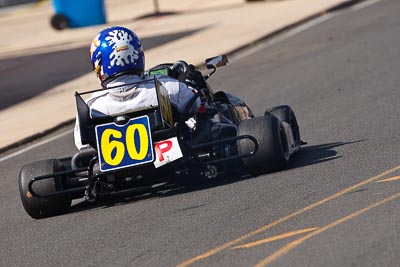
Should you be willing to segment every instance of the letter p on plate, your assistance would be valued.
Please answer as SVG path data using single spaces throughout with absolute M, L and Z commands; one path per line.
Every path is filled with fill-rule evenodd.
M 154 162 L 155 167 L 158 168 L 169 163 L 182 157 L 183 157 L 183 155 L 179 145 L 179 143 L 176 137 L 175 137 L 155 143 L 154 146 L 156 153 L 156 158 Z

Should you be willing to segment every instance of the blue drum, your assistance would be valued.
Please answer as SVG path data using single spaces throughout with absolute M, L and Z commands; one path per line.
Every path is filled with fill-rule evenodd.
M 51 19 L 51 24 L 55 29 L 60 30 L 67 28 L 73 28 L 89 26 L 93 25 L 106 24 L 106 14 L 105 9 L 104 0 L 52 0 L 52 4 L 55 11 L 55 15 Z

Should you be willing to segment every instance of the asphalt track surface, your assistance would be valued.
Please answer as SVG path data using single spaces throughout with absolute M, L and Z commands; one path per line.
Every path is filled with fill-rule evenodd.
M 72 138 L 70 134 L 0 163 L 2 172 L 0 217 L 1 241 L 0 257 L 2 266 L 90 266 L 189 266 L 341 266 L 398 266 L 400 239 L 400 167 L 398 157 L 400 149 L 399 115 L 400 55 L 398 44 L 400 39 L 400 1 L 384 0 L 363 9 L 347 11 L 272 46 L 260 44 L 264 47 L 220 70 L 211 80 L 214 87 L 235 93 L 244 98 L 257 114 L 262 114 L 265 108 L 280 104 L 290 104 L 297 114 L 303 137 L 308 143 L 286 171 L 239 180 L 220 180 L 208 183 L 191 181 L 177 183 L 149 191 L 136 192 L 98 205 L 75 204 L 69 214 L 37 221 L 26 216 L 20 203 L 17 186 L 17 175 L 21 164 L 42 158 L 69 156 L 74 151 Z

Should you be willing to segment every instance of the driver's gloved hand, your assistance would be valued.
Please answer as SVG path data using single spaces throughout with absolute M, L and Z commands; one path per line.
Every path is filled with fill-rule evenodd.
M 188 127 L 190 131 L 194 131 L 196 130 L 197 122 L 192 116 L 190 119 L 189 117 L 189 119 L 185 121 L 186 126 Z
M 194 65 L 190 64 L 188 69 L 185 74 L 185 83 L 194 88 L 198 89 L 207 87 L 203 76 L 201 72 L 197 70 L 196 70 Z

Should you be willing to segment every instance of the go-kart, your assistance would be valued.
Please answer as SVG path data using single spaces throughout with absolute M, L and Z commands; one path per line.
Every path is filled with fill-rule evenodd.
M 205 75 L 184 61 L 179 61 L 172 64 L 161 64 L 145 72 L 146 82 L 153 81 L 158 104 L 124 113 L 97 117 L 91 116 L 89 107 L 81 96 L 108 88 L 75 94 L 81 141 L 86 146 L 70 158 L 40 160 L 22 166 L 19 176 L 19 190 L 24 209 L 31 217 L 38 219 L 66 213 L 70 207 L 72 199 L 83 198 L 91 202 L 102 197 L 137 187 L 154 180 L 172 175 L 191 177 L 215 178 L 221 175 L 234 175 L 238 168 L 254 175 L 281 170 L 287 166 L 293 154 L 300 150 L 302 143 L 298 124 L 293 110 L 287 105 L 279 106 L 268 109 L 263 116 L 255 117 L 244 101 L 227 92 L 214 92 L 206 80 L 219 68 L 228 64 L 227 55 L 206 59 L 206 66 L 209 73 Z M 158 78 L 163 75 L 171 76 L 195 88 L 195 93 L 183 112 L 178 114 L 170 102 L 168 93 Z M 197 111 L 191 112 L 193 103 L 201 103 Z M 192 123 L 188 128 L 188 121 Z

